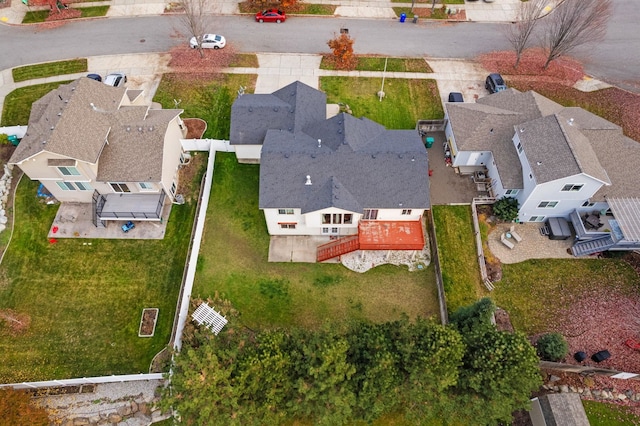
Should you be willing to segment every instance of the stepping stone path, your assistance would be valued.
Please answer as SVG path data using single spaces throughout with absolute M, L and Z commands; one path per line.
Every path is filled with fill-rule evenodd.
M 12 178 L 12 172 L 13 166 L 5 164 L 4 167 L 4 172 L 0 180 L 0 232 L 4 231 L 7 226 L 8 219 L 6 215 L 6 205 L 8 201 L 9 197 L 9 192 L 11 188 Z

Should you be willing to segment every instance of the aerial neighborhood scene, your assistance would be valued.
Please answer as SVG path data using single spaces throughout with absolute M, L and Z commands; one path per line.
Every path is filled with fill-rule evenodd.
M 634 0 L 131 0 L 0 0 L 0 425 L 515 425 L 640 425 L 640 54 L 640 9 Z

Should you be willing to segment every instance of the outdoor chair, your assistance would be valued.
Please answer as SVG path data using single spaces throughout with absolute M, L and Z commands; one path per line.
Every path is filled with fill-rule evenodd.
M 516 246 L 514 244 L 507 239 L 505 233 L 502 233 L 500 239 L 503 245 L 504 245 L 510 249 L 512 249 Z
M 510 228 L 510 233 L 512 237 L 516 242 L 520 242 L 522 241 L 522 237 L 515 231 L 515 225 L 512 225 Z

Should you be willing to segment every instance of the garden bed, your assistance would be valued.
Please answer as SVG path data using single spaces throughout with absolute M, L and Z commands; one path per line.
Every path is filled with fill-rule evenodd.
M 142 310 L 142 315 L 139 330 L 138 337 L 153 337 L 158 317 L 159 308 L 147 308 Z

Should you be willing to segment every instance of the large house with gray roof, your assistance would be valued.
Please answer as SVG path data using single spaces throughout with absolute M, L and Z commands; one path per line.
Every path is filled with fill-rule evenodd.
M 186 129 L 180 117 L 182 110 L 155 109 L 145 104 L 142 91 L 113 87 L 84 77 L 51 91 L 33 104 L 26 133 L 8 163 L 16 165 L 32 180 L 39 180 L 54 197 L 61 202 L 94 203 L 94 225 L 103 227 L 108 220 L 139 220 L 160 221 L 163 203 L 175 200 L 179 169 L 183 156 L 180 139 L 186 136 Z
M 551 218 L 562 218 L 572 222 L 577 240 L 572 250 L 576 256 L 607 250 L 626 250 L 640 248 L 640 191 L 632 171 L 640 167 L 640 145 L 623 134 L 620 127 L 581 108 L 562 106 L 532 91 L 522 93 L 514 89 L 508 90 L 478 99 L 476 103 L 449 103 L 445 105 L 447 149 L 451 152 L 452 164 L 460 173 L 479 174 L 484 177 L 491 195 L 496 198 L 513 197 L 519 201 L 519 222 L 544 222 Z
M 430 208 L 427 151 L 419 133 L 414 130 L 388 130 L 383 126 L 365 118 L 356 118 L 349 114 L 342 113 L 327 119 L 324 94 L 298 81 L 275 92 L 273 97 L 289 99 L 288 107 L 281 105 L 273 107 L 279 100 L 264 100 L 273 95 L 244 95 L 238 98 L 232 109 L 231 142 L 235 146 L 239 161 L 248 159 L 237 148 L 245 143 L 259 147 L 254 156 L 260 162 L 259 208 L 263 210 L 270 235 L 302 235 L 339 237 L 358 236 L 360 249 L 422 249 L 425 243 L 422 222 L 423 213 Z M 248 132 L 242 129 L 241 122 L 249 126 Z M 245 139 L 249 134 L 253 135 L 253 139 Z

